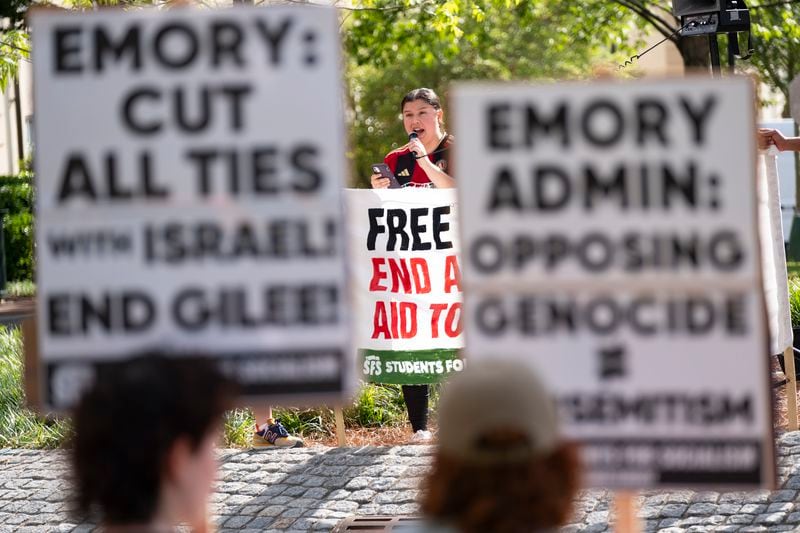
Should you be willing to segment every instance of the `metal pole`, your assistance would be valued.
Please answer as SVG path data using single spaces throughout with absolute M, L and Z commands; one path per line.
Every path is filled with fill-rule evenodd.
M 728 54 L 728 71 L 731 75 L 735 73 L 735 58 L 737 49 L 737 45 L 738 33 L 728 33 L 728 44 L 727 48 Z
M 711 55 L 711 62 L 712 76 L 719 77 L 721 72 L 720 56 L 717 35 L 714 33 L 708 35 L 710 53 Z

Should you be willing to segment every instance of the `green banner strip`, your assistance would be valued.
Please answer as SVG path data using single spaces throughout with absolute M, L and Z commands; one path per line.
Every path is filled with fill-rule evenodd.
M 437 383 L 449 374 L 463 369 L 463 363 L 460 357 L 458 349 L 443 349 L 404 351 L 378 350 L 360 349 L 359 354 L 361 363 L 362 379 L 367 382 L 393 384 L 430 384 Z

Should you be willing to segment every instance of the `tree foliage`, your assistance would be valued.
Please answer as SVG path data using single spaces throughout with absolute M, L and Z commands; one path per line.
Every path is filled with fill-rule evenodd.
M 20 61 L 29 61 L 30 51 L 27 33 L 20 29 L 11 29 L 0 32 L 0 93 L 4 92 L 9 83 L 16 78 Z
M 33 262 L 34 250 L 33 217 L 34 193 L 32 177 L 26 173 L 18 176 L 0 176 L 0 205 L 5 212 L 0 214 L 3 219 L 3 230 L 6 271 L 9 280 L 32 280 L 34 268 Z
M 366 184 L 369 165 L 405 139 L 398 118 L 398 102 L 408 89 L 425 85 L 444 93 L 451 81 L 475 79 L 504 80 L 587 76 L 597 64 L 615 64 L 635 52 L 639 44 L 628 40 L 634 29 L 650 29 L 666 37 L 680 50 L 686 66 L 707 66 L 709 61 L 707 39 L 699 37 L 682 37 L 675 32 L 680 22 L 671 14 L 671 0 L 591 0 L 587 2 L 552 2 L 544 0 L 360 0 L 342 12 L 342 30 L 346 52 L 353 168 L 358 184 Z M 800 71 L 800 4 L 751 10 L 756 53 L 750 61 L 766 83 L 786 94 L 789 80 Z M 26 59 L 29 46 L 26 33 L 17 28 L 0 33 L 0 90 L 15 75 L 18 62 Z M 61 4 L 72 9 L 88 9 L 95 5 L 120 5 L 127 8 L 148 5 L 165 6 L 176 0 L 66 0 Z M 26 7 L 35 0 L 6 0 L 18 23 Z
M 632 52 L 627 36 L 634 28 L 631 16 L 612 2 L 600 2 L 590 11 L 582 3 L 523 0 L 448 0 L 444 2 L 409 0 L 366 0 L 362 6 L 369 9 L 344 14 L 344 36 L 349 63 L 348 76 L 352 125 L 352 163 L 357 185 L 367 185 L 370 164 L 380 160 L 384 154 L 406 140 L 399 118 L 399 102 L 408 90 L 424 86 L 432 88 L 446 98 L 446 90 L 451 82 L 461 80 L 516 80 L 588 77 L 596 65 L 617 64 L 623 52 Z
M 20 28 L 24 23 L 24 18 L 25 12 L 31 0 L 3 0 L 0 4 L 0 20 L 4 19 L 8 19 L 12 28 Z
M 20 62 L 29 60 L 30 50 L 28 35 L 25 26 L 25 15 L 33 0 L 0 0 L 0 93 L 4 92 L 9 83 L 16 78 Z
M 29 36 L 25 23 L 25 17 L 28 9 L 33 6 L 51 5 L 48 0 L 0 0 L 0 93 L 5 92 L 8 84 L 17 77 L 20 62 L 30 60 L 30 47 Z M 63 8 L 80 10 L 93 9 L 98 6 L 144 7 L 156 4 L 156 0 L 62 0 L 58 5 Z M 3 29 L 2 22 L 4 18 L 8 19 L 9 23 L 7 28 Z
M 774 89 L 783 93 L 785 100 L 784 116 L 789 117 L 789 84 L 800 72 L 800 3 L 777 5 L 767 8 L 752 10 L 752 21 L 754 54 L 749 60 L 753 68 L 759 75 L 762 81 Z

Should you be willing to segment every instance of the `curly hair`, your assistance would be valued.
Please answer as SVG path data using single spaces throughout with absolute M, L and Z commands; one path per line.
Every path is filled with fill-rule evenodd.
M 179 438 L 186 438 L 192 450 L 196 451 L 232 401 L 235 390 L 233 383 L 224 378 L 209 359 L 197 357 L 175 359 L 152 353 L 120 363 L 107 364 L 99 366 L 95 384 L 82 398 L 75 412 L 75 431 L 72 443 L 71 457 L 76 495 L 74 514 L 81 519 L 96 511 L 105 523 L 121 524 L 150 521 L 157 510 L 165 461 L 170 449 Z
M 463 533 L 475 533 L 483 531 L 524 532 L 556 527 L 566 523 L 579 487 L 580 464 L 576 445 L 563 443 L 548 455 L 530 458 L 479 464 L 447 456 L 440 452 L 435 456 L 432 469 L 424 481 L 421 509 L 426 517 L 452 525 Z M 520 450 L 520 435 L 509 432 L 481 438 L 497 450 L 506 447 L 512 452 Z

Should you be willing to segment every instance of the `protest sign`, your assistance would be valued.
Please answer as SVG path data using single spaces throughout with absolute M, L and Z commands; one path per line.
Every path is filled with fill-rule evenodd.
M 768 351 L 757 233 L 753 93 L 748 79 L 686 79 L 682 80 L 511 85 L 466 84 L 454 89 L 452 106 L 459 140 L 456 150 L 462 223 L 466 358 L 509 357 L 525 359 L 538 369 L 555 392 L 566 437 L 582 442 L 589 486 L 640 488 L 710 485 L 758 486 L 773 483 L 774 469 Z
M 351 283 L 354 295 L 355 344 L 360 353 L 362 380 L 381 383 L 420 384 L 439 382 L 445 375 L 463 368 L 459 353 L 463 346 L 457 205 L 454 190 L 409 189 L 398 190 L 346 190 L 346 197 L 351 265 Z
M 301 402 L 339 399 L 352 383 L 342 221 L 340 196 L 346 169 L 337 16 L 334 9 L 272 7 L 228 10 L 106 10 L 90 13 L 39 11 L 32 16 L 36 108 L 37 173 L 38 322 L 46 404 L 57 409 L 71 405 L 96 364 L 151 349 L 211 355 L 242 384 L 244 396 L 267 396 Z

